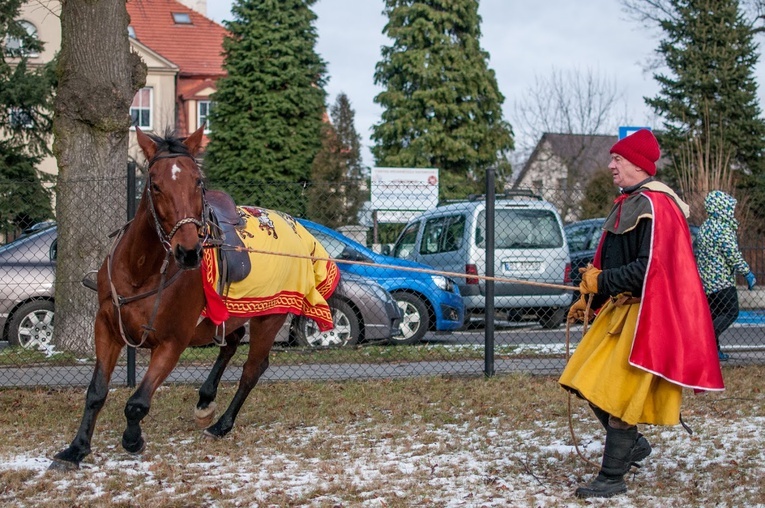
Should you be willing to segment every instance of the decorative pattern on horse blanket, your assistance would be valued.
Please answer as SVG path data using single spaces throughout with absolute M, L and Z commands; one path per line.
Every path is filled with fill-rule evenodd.
M 340 278 L 340 273 L 335 263 L 326 259 L 329 255 L 322 245 L 301 225 L 292 217 L 282 212 L 241 205 L 237 209 L 245 224 L 237 231 L 246 248 L 263 252 L 249 252 L 252 270 L 244 280 L 225 285 L 222 298 L 215 289 L 219 286 L 218 256 L 215 248 L 205 248 L 201 269 L 207 305 L 202 315 L 209 318 L 217 325 L 226 320 L 229 316 L 250 317 L 281 313 L 304 315 L 314 320 L 322 332 L 333 328 L 331 312 L 326 301 L 336 288 Z M 324 258 L 313 261 L 309 258 Z

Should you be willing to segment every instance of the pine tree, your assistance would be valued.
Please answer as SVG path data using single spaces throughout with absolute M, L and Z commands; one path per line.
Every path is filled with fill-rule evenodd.
M 512 129 L 503 119 L 501 108 L 504 98 L 499 91 L 494 72 L 488 68 L 488 53 L 482 50 L 479 43 L 481 34 L 477 0 L 386 0 L 385 13 L 390 20 L 383 31 L 395 41 L 392 46 L 382 47 L 382 59 L 376 66 L 375 83 L 386 88 L 374 100 L 384 108 L 381 122 L 373 127 L 373 155 L 378 166 L 405 167 L 434 167 L 440 170 L 440 194 L 442 198 L 459 197 L 483 190 L 485 169 L 492 165 L 497 166 L 497 176 L 511 175 L 506 153 L 513 148 Z
M 610 210 L 613 205 L 613 201 L 617 195 L 617 189 L 613 182 L 613 178 L 610 170 L 605 167 L 594 172 L 591 178 L 587 183 L 580 203 L 581 209 L 580 220 L 607 216 Z
M 22 228 L 53 216 L 50 191 L 42 185 L 44 180 L 36 168 L 43 156 L 49 154 L 48 142 L 51 134 L 53 92 L 55 85 L 55 61 L 37 69 L 28 67 L 29 54 L 42 51 L 42 44 L 37 38 L 27 33 L 17 20 L 22 0 L 0 0 L 0 198 L 0 228 Z
M 345 171 L 345 176 L 349 179 L 354 180 L 363 179 L 365 171 L 361 155 L 361 138 L 355 127 L 355 113 L 347 96 L 345 93 L 340 93 L 336 99 L 335 103 L 330 110 L 330 115 L 333 124 L 343 146 L 343 154 L 346 166 Z
M 322 133 L 322 147 L 313 162 L 312 169 L 312 183 L 308 193 L 308 216 L 332 228 L 358 223 L 358 213 L 365 198 L 360 188 L 363 183 L 363 165 L 361 155 L 360 137 L 355 129 L 354 120 L 355 114 L 346 95 L 341 92 L 330 110 L 332 124 L 325 123 Z
M 765 153 L 765 125 L 758 102 L 754 69 L 759 57 L 751 23 L 745 21 L 738 0 L 670 0 L 669 5 L 675 11 L 659 20 L 664 36 L 657 51 L 663 58 L 670 72 L 666 74 L 658 73 L 654 75 L 660 86 L 658 95 L 645 101 L 663 120 L 663 127 L 659 137 L 664 156 L 673 161 L 667 176 L 676 178 L 684 161 L 696 159 L 696 155 L 688 152 L 695 146 L 704 147 L 712 153 L 725 153 L 741 175 L 750 174 L 756 178 L 765 171 L 762 158 Z
M 212 131 L 205 160 L 212 186 L 222 188 L 231 194 L 237 202 L 276 208 L 297 214 L 304 213 L 305 204 L 302 189 L 310 178 L 311 164 L 321 145 L 321 132 L 326 96 L 324 89 L 326 68 L 325 62 L 315 52 L 317 34 L 314 24 L 316 16 L 310 8 L 316 0 L 237 0 L 232 9 L 234 20 L 225 24 L 232 36 L 224 41 L 226 76 L 218 80 L 211 116 Z

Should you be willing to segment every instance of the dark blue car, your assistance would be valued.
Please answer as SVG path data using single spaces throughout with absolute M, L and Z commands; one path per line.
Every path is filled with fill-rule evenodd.
M 331 257 L 339 260 L 358 261 L 380 265 L 390 265 L 394 267 L 338 263 L 341 272 L 352 273 L 375 280 L 393 296 L 402 312 L 401 334 L 391 338 L 392 343 L 405 344 L 418 343 L 428 330 L 449 331 L 461 328 L 464 318 L 464 305 L 456 283 L 448 277 L 409 270 L 407 269 L 420 269 L 433 270 L 429 266 L 419 263 L 380 254 L 334 230 L 322 225 L 303 219 L 297 220 L 322 243 Z M 395 267 L 408 268 L 403 270 Z
M 603 226 L 605 222 L 605 218 L 594 218 L 571 223 L 564 226 L 564 232 L 569 246 L 571 265 L 571 278 L 574 286 L 578 286 L 581 281 L 581 275 L 578 270 L 585 267 L 592 262 L 603 232 Z M 690 231 L 694 253 L 695 253 L 697 248 L 696 239 L 699 227 L 695 225 L 689 225 Z M 579 294 L 577 290 L 573 294 L 572 302 L 579 299 Z

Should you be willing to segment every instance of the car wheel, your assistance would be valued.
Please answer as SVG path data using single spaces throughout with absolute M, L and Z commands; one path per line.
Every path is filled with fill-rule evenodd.
M 9 325 L 8 334 L 9 345 L 27 348 L 35 348 L 39 346 L 47 346 L 53 340 L 54 322 L 54 305 L 52 301 L 46 300 L 34 300 L 21 305 L 14 313 Z
M 539 321 L 543 329 L 556 329 L 563 323 L 567 309 L 561 308 L 550 308 L 542 310 Z
M 418 297 L 409 293 L 401 292 L 392 295 L 401 311 L 402 319 L 399 329 L 401 334 L 391 337 L 390 341 L 394 344 L 415 344 L 420 342 L 428 329 L 430 318 L 428 309 L 424 302 Z
M 295 340 L 297 345 L 305 347 L 339 347 L 357 344 L 360 333 L 360 326 L 359 321 L 352 307 L 346 301 L 330 299 L 329 303 L 335 328 L 325 332 L 320 331 L 316 322 L 308 318 L 301 316 L 293 320 Z

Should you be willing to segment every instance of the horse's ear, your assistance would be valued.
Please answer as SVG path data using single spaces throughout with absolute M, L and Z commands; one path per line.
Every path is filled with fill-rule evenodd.
M 141 131 L 141 129 L 136 126 L 135 129 L 138 143 L 144 154 L 147 160 L 150 161 L 156 153 L 157 148 L 155 142 L 147 135 Z
M 184 140 L 184 144 L 187 148 L 192 156 L 196 156 L 198 153 L 200 151 L 204 133 L 204 125 L 203 125 Z

